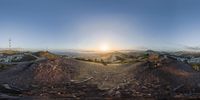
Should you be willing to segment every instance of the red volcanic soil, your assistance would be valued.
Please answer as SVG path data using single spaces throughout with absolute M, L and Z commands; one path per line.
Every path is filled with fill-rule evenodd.
M 61 59 L 49 60 L 47 60 L 39 62 L 33 63 L 20 64 L 13 67 L 0 73 L 0 82 L 3 83 L 8 83 L 8 84 L 17 86 L 22 88 L 26 87 L 26 88 L 30 87 L 31 84 L 50 84 L 48 85 L 55 84 L 64 82 L 68 82 L 74 75 L 78 74 L 80 65 L 82 65 L 77 61 L 73 60 L 69 60 L 63 59 L 59 58 Z M 74 66 L 75 65 L 77 66 Z
M 69 82 L 75 75 L 76 77 L 79 72 L 79 69 L 80 65 L 77 61 L 73 60 L 58 59 L 54 60 L 50 60 L 33 65 L 33 66 L 37 67 L 36 68 L 33 73 L 34 73 L 34 77 L 33 80 L 34 80 L 38 83 L 44 84 L 48 85 L 61 83 L 64 82 Z M 74 66 L 75 65 L 77 66 Z

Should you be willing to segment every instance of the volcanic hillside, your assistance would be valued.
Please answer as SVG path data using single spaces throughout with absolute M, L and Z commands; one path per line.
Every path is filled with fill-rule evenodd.
M 113 57 L 119 56 L 125 59 L 133 59 L 132 62 L 126 63 L 121 63 L 104 65 L 104 64 L 94 62 L 82 61 L 71 58 L 63 58 L 53 54 L 46 52 L 42 52 L 34 54 L 40 57 L 44 57 L 47 59 L 37 60 L 34 62 L 30 62 L 20 64 L 13 66 L 6 70 L 0 72 L 0 88 L 4 89 L 0 92 L 6 92 L 4 90 L 18 90 L 22 91 L 21 96 L 47 96 L 71 98 L 84 98 L 88 97 L 107 98 L 105 97 L 118 98 L 133 97 L 164 98 L 177 97 L 177 95 L 185 96 L 182 94 L 195 93 L 199 93 L 200 87 L 200 73 L 192 69 L 192 67 L 185 63 L 177 61 L 166 56 L 155 52 L 151 53 L 147 52 L 139 56 L 135 57 L 129 55 L 125 55 L 120 53 L 114 53 Z M 135 60 L 139 60 L 136 63 Z

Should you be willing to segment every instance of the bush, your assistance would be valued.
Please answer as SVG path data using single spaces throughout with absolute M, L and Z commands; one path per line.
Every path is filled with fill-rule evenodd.
M 10 66 L 6 65 L 0 64 L 0 71 L 5 69 Z
M 197 71 L 200 71 L 200 64 L 192 64 L 192 68 Z

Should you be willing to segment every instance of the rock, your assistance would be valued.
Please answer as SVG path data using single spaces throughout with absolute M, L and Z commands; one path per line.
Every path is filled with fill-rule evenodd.
M 32 85 L 31 83 L 31 87 L 36 88 L 40 86 L 33 84 Z
M 120 91 L 116 91 L 115 94 L 115 96 L 120 98 L 121 96 L 121 95 Z
M 147 89 L 147 87 L 146 86 L 142 86 L 142 89 Z
M 149 96 L 151 96 L 151 94 L 146 94 Z
M 0 99 L 3 100 L 18 100 L 19 98 L 20 97 L 12 96 L 8 96 L 10 95 L 0 93 Z
M 11 89 L 11 87 L 7 84 L 3 84 L 2 86 L 7 89 Z
M 12 88 L 7 84 L 2 84 L 4 85 L 0 85 L 0 92 L 4 93 L 17 94 L 21 94 L 22 92 L 17 89 L 13 88 Z

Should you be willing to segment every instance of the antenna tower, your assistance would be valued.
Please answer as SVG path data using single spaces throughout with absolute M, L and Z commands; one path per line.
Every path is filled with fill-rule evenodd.
M 9 49 L 11 49 L 12 45 L 11 43 L 12 41 L 10 37 L 9 40 Z

